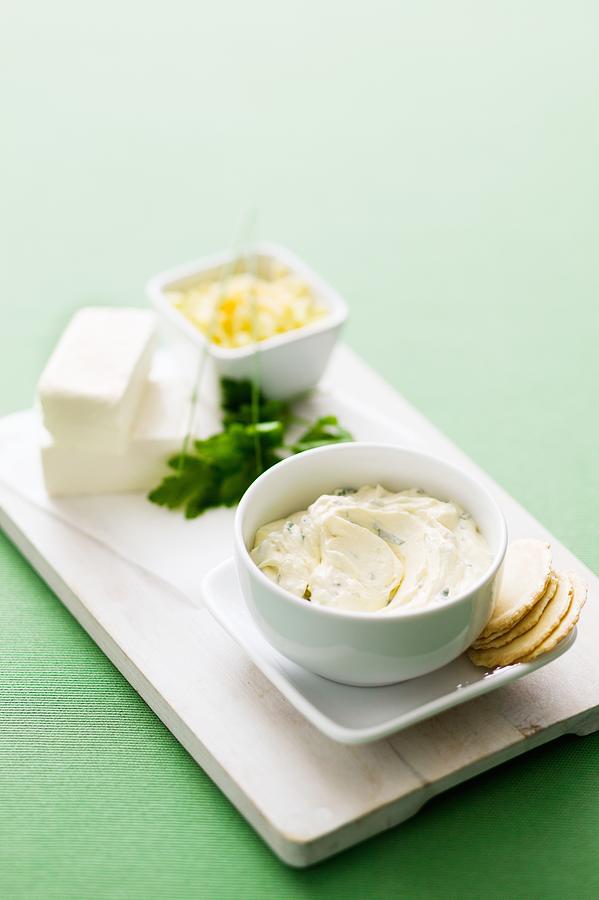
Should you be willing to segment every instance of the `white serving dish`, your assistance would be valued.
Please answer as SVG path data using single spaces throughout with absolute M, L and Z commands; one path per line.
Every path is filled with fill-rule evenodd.
M 358 442 L 320 447 L 287 459 L 263 473 L 247 490 L 236 511 L 234 535 L 235 555 L 242 591 L 250 612 L 259 629 L 279 652 L 307 670 L 342 683 L 357 685 L 387 685 L 410 679 L 438 669 L 455 659 L 478 637 L 491 615 L 493 583 L 507 547 L 507 527 L 501 510 L 488 492 L 465 472 L 428 454 L 398 446 Z M 438 499 L 453 500 L 472 515 L 492 551 L 492 561 L 486 573 L 465 593 L 441 603 L 418 609 L 401 608 L 383 613 L 358 612 L 323 606 L 300 599 L 272 582 L 253 562 L 249 553 L 258 527 L 305 508 L 321 495 L 342 487 L 357 487 L 380 484 L 392 491 L 418 487 Z
M 212 343 L 172 305 L 167 296 L 167 292 L 222 277 L 234 259 L 233 254 L 225 253 L 204 258 L 161 273 L 150 280 L 145 290 L 161 317 L 162 329 L 184 371 L 190 380 L 195 379 L 202 353 L 207 352 L 214 365 L 217 375 L 239 379 L 254 378 L 258 370 L 261 388 L 267 396 L 277 399 L 297 396 L 315 386 L 323 374 L 348 313 L 347 306 L 342 297 L 307 265 L 288 250 L 277 245 L 261 243 L 247 249 L 244 258 L 256 257 L 256 272 L 267 275 L 274 265 L 284 265 L 309 284 L 317 298 L 329 311 L 328 315 L 314 324 L 261 341 L 254 347 L 230 349 Z
M 233 559 L 229 559 L 215 568 L 204 580 L 203 592 L 206 605 L 214 617 L 268 679 L 302 715 L 324 734 L 338 742 L 348 744 L 363 744 L 378 740 L 516 680 L 555 660 L 573 645 L 576 638 L 576 629 L 550 653 L 544 655 L 529 663 L 521 663 L 489 671 L 473 665 L 464 653 L 445 666 L 431 673 L 403 683 L 378 687 L 363 687 L 340 684 L 310 672 L 282 656 L 270 645 L 256 626 L 244 601 Z

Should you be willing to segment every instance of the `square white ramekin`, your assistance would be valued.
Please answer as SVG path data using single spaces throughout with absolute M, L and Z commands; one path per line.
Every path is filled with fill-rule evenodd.
M 245 259 L 256 257 L 255 270 L 266 274 L 273 265 L 282 265 L 298 275 L 310 286 L 318 300 L 328 309 L 328 315 L 313 324 L 261 341 L 253 347 L 229 349 L 211 343 L 168 299 L 167 292 L 221 277 L 233 260 L 233 253 L 224 253 L 188 263 L 155 276 L 147 283 L 147 294 L 161 317 L 162 329 L 167 339 L 171 343 L 183 370 L 191 380 L 197 371 L 200 354 L 207 352 L 215 367 L 217 376 L 238 379 L 259 378 L 260 386 L 265 395 L 274 399 L 287 399 L 309 390 L 318 382 L 324 371 L 348 313 L 347 305 L 341 296 L 309 267 L 288 250 L 277 245 L 261 243 L 250 247 L 242 254 Z

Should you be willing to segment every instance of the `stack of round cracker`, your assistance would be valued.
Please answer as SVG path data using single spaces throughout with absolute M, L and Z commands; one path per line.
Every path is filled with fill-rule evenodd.
M 469 657 L 476 665 L 491 668 L 532 660 L 556 647 L 574 628 L 586 599 L 587 587 L 577 575 L 558 573 L 553 570 L 550 546 L 540 540 L 526 539 L 515 541 L 509 545 L 504 562 L 495 582 L 494 609 L 492 616 L 484 630 L 469 650 Z

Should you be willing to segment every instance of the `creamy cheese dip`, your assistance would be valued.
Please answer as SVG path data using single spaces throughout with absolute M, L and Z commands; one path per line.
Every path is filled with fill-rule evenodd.
M 432 605 L 463 593 L 483 575 L 491 561 L 491 552 L 472 517 L 453 502 L 441 501 L 414 489 L 393 493 L 380 486 L 340 490 L 331 495 L 322 495 L 309 508 L 263 526 L 257 531 L 251 556 L 260 569 L 274 582 L 297 596 L 325 606 L 371 612 Z

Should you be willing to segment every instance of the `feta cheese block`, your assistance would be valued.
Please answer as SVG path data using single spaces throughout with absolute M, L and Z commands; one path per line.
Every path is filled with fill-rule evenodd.
M 144 309 L 88 307 L 77 312 L 68 325 L 45 368 L 38 384 L 38 395 L 45 426 L 57 444 L 94 451 L 121 453 L 125 450 L 150 368 L 154 344 L 156 323 L 154 313 Z
M 138 415 L 134 423 L 128 447 L 119 454 L 99 450 L 65 446 L 55 440 L 48 432 L 44 431 L 41 444 L 41 457 L 44 478 L 48 494 L 55 495 L 93 494 L 144 491 L 155 487 L 167 472 L 166 459 L 182 447 L 188 421 L 190 397 L 189 390 L 181 381 L 171 378 L 151 376 L 145 387 Z

